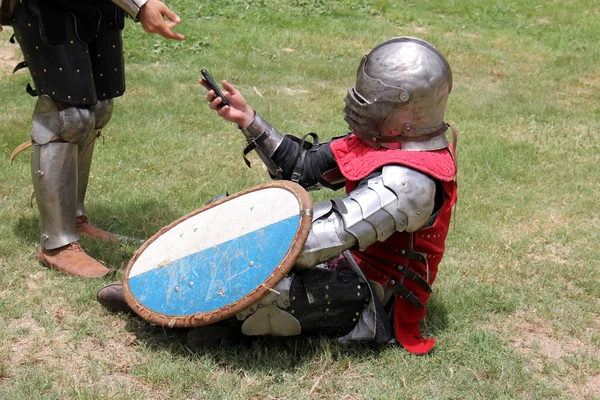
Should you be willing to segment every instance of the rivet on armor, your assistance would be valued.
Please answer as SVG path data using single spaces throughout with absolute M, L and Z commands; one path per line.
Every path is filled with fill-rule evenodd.
M 357 297 L 360 297 L 361 295 L 361 293 L 359 292 L 357 292 Z
M 418 210 L 417 215 L 420 215 L 422 213 L 419 211 Z
M 329 298 L 329 295 L 327 294 L 325 294 L 325 298 Z
M 408 92 L 404 91 L 400 94 L 399 98 L 401 102 L 407 102 L 410 98 L 410 96 Z
M 404 255 L 406 252 L 405 250 L 401 250 L 400 253 Z
M 101 54 L 98 54 L 97 57 L 100 58 L 101 56 Z
M 31 23 L 28 23 L 28 27 L 31 27 Z
M 395 285 L 396 281 L 395 280 L 391 280 L 390 283 L 391 285 Z
M 329 312 L 329 308 L 325 308 L 327 309 L 324 311 Z
M 427 238 L 430 238 L 430 235 L 427 235 Z
M 34 173 L 39 176 L 40 176 L 40 177 L 44 175 L 42 171 L 40 170 L 39 170 Z
M 288 301 L 284 301 L 284 305 L 288 305 Z
M 39 50 L 39 46 L 35 46 L 35 49 L 38 50 Z
M 372 141 L 375 142 L 377 142 L 377 138 L 376 137 L 372 137 Z
M 356 322 L 356 318 L 353 318 L 352 321 L 355 322 Z
M 117 68 L 115 68 L 115 73 L 117 70 Z
M 52 91 L 52 94 L 55 95 L 55 93 L 56 92 Z
M 194 284 L 194 282 L 189 282 L 189 286 L 192 287 Z
M 325 289 L 329 289 L 329 286 L 327 285 L 326 284 Z
M 355 315 L 358 316 L 361 314 L 358 312 L 356 312 Z
M 116 91 L 116 94 L 120 94 L 120 91 Z
M 59 67 L 59 71 L 62 71 L 63 70 L 62 67 Z
M 357 288 L 360 289 L 361 289 L 361 285 L 357 285 Z
M 243 319 L 243 315 L 241 314 L 237 314 L 237 318 L 238 320 L 242 320 Z
M 295 310 L 291 310 L 291 314 L 294 314 L 295 312 Z
M 175 292 L 179 292 L 179 287 L 176 287 L 174 288 Z
M 251 314 L 255 312 L 256 311 L 252 308 L 250 308 L 249 310 L 249 314 L 250 312 Z
M 254 262 L 252 261 L 251 262 L 250 260 L 249 265 L 251 268 L 254 264 Z
M 116 45 L 111 46 L 114 48 L 116 48 Z
M 84 103 L 86 100 L 86 98 L 83 98 Z
M 45 69 L 42 71 L 47 72 L 47 70 Z
M 71 98 L 70 94 L 69 96 L 67 96 L 68 99 L 72 99 Z
M 98 75 L 101 77 L 103 77 L 103 74 L 101 73 Z
M 78 73 L 81 71 L 78 69 L 75 71 Z
M 327 301 L 327 305 L 330 305 L 331 303 L 331 301 Z
M 293 295 L 292 300 L 296 300 L 296 297 L 294 296 Z

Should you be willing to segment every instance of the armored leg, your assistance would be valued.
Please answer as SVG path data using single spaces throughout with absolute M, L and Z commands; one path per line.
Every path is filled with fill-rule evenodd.
M 79 145 L 78 158 L 79 163 L 78 170 L 78 198 L 77 209 L 76 230 L 78 235 L 111 242 L 115 242 L 119 240 L 118 236 L 97 227 L 91 224 L 86 216 L 85 204 L 85 200 L 88 184 L 91 165 L 96 141 L 101 131 L 107 124 L 111 118 L 113 107 L 113 99 L 101 100 L 95 105 L 91 107 L 95 120 L 94 132 L 83 142 Z
M 99 133 L 108 123 L 112 115 L 113 107 L 113 99 L 109 99 L 100 101 L 92 107 L 95 122 L 94 131 L 86 140 L 79 145 L 78 154 L 78 190 L 77 217 L 85 215 L 85 209 L 84 202 L 87 190 L 91 165 L 96 140 Z
M 94 125 L 93 113 L 87 108 L 72 107 L 59 111 L 54 101 L 43 94 L 38 99 L 33 116 L 33 125 L 32 138 L 34 142 L 32 157 L 32 177 L 40 216 L 41 234 L 41 244 L 38 256 L 41 263 L 47 267 L 67 274 L 90 278 L 103 277 L 112 272 L 103 265 L 86 254 L 79 246 L 75 226 L 77 208 L 78 160 L 78 149 L 81 143 L 87 141 Z
M 44 145 L 34 144 L 31 163 L 33 184 L 40 216 L 41 234 L 41 246 L 45 249 L 50 250 L 58 248 L 77 241 L 78 237 L 75 231 L 77 170 L 77 145 L 65 142 L 52 142 Z
M 230 338 L 240 334 L 247 336 L 295 336 L 301 334 L 322 334 L 337 337 L 346 336 L 360 323 L 362 313 L 369 307 L 371 300 L 371 293 L 365 279 L 352 271 L 346 270 L 336 270 L 318 267 L 307 270 L 296 270 L 285 278 L 267 295 L 252 306 L 230 319 L 217 323 L 220 333 Z M 192 329 L 187 336 L 188 346 L 193 349 L 199 344 L 217 341 L 226 337 L 215 337 L 216 330 L 209 325 Z

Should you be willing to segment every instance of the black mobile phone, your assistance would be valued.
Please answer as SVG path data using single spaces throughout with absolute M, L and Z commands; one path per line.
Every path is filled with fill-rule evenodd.
M 204 78 L 208 83 L 211 87 L 211 88 L 214 92 L 216 97 L 221 97 L 222 101 L 221 105 L 226 106 L 224 105 L 229 105 L 229 103 L 219 87 L 213 79 L 206 69 L 201 69 L 201 72 Z

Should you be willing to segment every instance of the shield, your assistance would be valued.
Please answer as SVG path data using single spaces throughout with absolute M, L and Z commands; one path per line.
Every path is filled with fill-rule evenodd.
M 127 303 L 137 314 L 149 322 L 168 327 L 195 327 L 220 321 L 248 308 L 273 289 L 287 274 L 302 250 L 312 223 L 312 202 L 307 192 L 296 183 L 285 181 L 277 181 L 255 186 L 194 211 L 165 227 L 144 243 L 129 262 L 124 275 L 123 288 Z

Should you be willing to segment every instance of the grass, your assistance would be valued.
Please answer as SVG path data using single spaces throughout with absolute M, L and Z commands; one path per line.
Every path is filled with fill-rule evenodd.
M 179 31 L 187 35 L 185 42 L 170 42 L 146 34 L 131 22 L 124 31 L 128 88 L 125 96 L 117 100 L 113 117 L 96 149 L 88 198 L 88 214 L 97 225 L 125 235 L 145 238 L 219 193 L 233 193 L 269 179 L 255 154 L 251 171 L 244 165 L 241 154 L 244 143 L 242 135 L 207 109 L 197 81 L 203 66 L 218 80 L 225 78 L 235 83 L 261 115 L 284 133 L 317 132 L 324 140 L 345 133 L 343 98 L 362 55 L 385 38 L 408 34 L 430 40 L 447 56 L 455 76 L 446 116 L 459 129 L 459 204 L 423 330 L 439 341 L 433 354 L 415 357 L 395 346 L 340 345 L 325 338 L 262 339 L 234 346 L 216 346 L 194 355 L 185 348 L 184 333 L 155 327 L 130 316 L 108 314 L 94 301 L 95 292 L 106 282 L 74 279 L 40 268 L 35 260 L 38 243 L 37 210 L 29 207 L 31 188 L 27 151 L 9 165 L 11 151 L 28 137 L 34 100 L 23 91 L 30 78 L 24 70 L 11 76 L 10 70 L 20 59 L 7 31 L 0 33 L 0 137 L 0 199 L 0 398 L 144 399 L 151 398 L 262 399 L 548 399 L 600 399 L 599 274 L 599 184 L 600 68 L 598 64 L 599 10 L 596 2 L 445 0 L 413 1 L 355 0 L 245 0 L 207 1 L 175 0 L 168 3 L 183 18 Z M 110 245 L 82 239 L 85 250 L 111 267 L 123 267 L 137 248 L 132 242 Z M 325 191 L 313 194 L 316 202 L 332 196 Z

